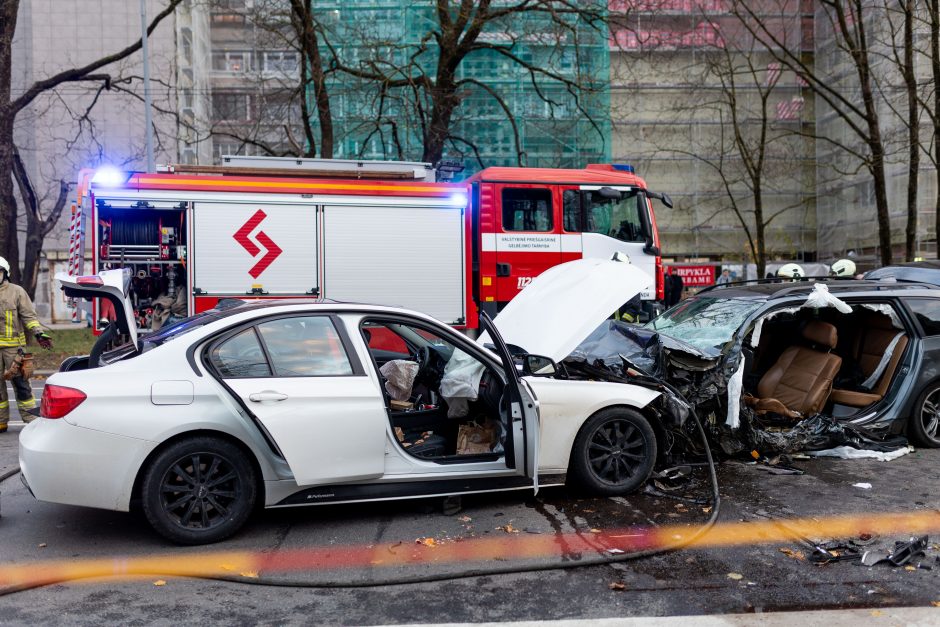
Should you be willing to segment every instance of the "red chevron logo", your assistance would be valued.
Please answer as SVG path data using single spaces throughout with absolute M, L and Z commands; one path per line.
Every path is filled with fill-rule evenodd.
M 248 272 L 254 278 L 258 278 L 281 254 L 283 250 L 275 244 L 265 232 L 259 230 L 255 236 L 257 244 L 248 236 L 257 228 L 266 217 L 266 213 L 260 209 L 233 234 L 233 238 L 253 257 L 257 257 L 263 250 L 267 251 Z

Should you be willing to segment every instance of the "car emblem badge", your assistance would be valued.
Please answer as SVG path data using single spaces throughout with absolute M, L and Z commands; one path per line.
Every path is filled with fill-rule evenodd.
M 258 243 L 248 237 L 260 224 L 266 217 L 266 213 L 260 209 L 234 233 L 233 238 L 253 257 L 257 257 L 264 249 L 264 254 L 248 272 L 255 280 L 278 258 L 283 251 L 270 238 L 264 231 L 258 231 L 254 236 Z

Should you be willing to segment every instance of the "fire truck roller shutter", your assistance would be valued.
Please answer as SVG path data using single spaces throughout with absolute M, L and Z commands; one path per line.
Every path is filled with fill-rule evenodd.
M 191 252 L 194 273 L 193 288 L 207 295 L 238 296 L 250 293 L 255 286 L 265 295 L 311 295 L 318 287 L 318 233 L 316 205 L 310 204 L 292 204 L 229 202 L 196 202 L 193 211 L 193 225 L 194 241 Z
M 385 205 L 381 206 L 325 206 L 323 213 L 324 243 L 324 296 L 336 300 L 401 306 L 426 313 L 448 324 L 461 324 L 466 318 L 466 259 L 463 208 L 450 206 L 414 207 Z

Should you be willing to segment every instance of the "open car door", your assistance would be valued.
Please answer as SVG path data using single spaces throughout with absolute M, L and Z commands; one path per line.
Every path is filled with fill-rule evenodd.
M 115 314 L 114 323 L 118 332 L 127 335 L 134 346 L 138 346 L 137 324 L 133 314 L 133 307 L 128 296 L 131 279 L 131 273 L 129 268 L 102 271 L 95 275 L 72 276 L 65 272 L 56 273 L 55 279 L 68 297 L 85 299 L 104 298 L 112 304 Z M 114 331 L 106 332 L 109 336 L 113 337 Z
M 508 416 L 506 454 L 507 465 L 511 464 L 522 474 L 532 479 L 534 491 L 538 492 L 539 415 L 537 402 L 531 391 L 520 378 L 517 368 L 506 344 L 494 325 L 493 320 L 482 310 L 480 316 L 482 329 L 488 336 L 501 360 L 506 377 L 506 384 L 503 401 L 504 409 Z

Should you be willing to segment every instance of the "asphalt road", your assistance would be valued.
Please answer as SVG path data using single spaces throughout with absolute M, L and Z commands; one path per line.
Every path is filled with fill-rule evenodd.
M 929 606 L 940 599 L 940 565 L 926 571 L 842 562 L 819 567 L 779 549 L 808 552 L 798 541 L 780 541 L 764 545 L 686 550 L 626 563 L 530 573 L 485 576 L 434 583 L 351 589 L 325 589 L 258 585 L 287 578 L 301 584 L 335 580 L 362 581 L 389 576 L 412 576 L 488 565 L 471 562 L 334 569 L 285 573 L 260 572 L 243 583 L 164 577 L 165 585 L 154 585 L 160 576 L 51 585 L 0 597 L 0 624 L 174 624 L 209 621 L 230 624 L 392 624 L 747 613 L 805 609 Z M 706 506 L 669 497 L 640 495 L 625 499 L 579 498 L 563 489 L 544 490 L 536 497 L 523 493 L 467 497 L 459 514 L 443 515 L 439 499 L 267 511 L 256 516 L 238 536 L 222 544 L 194 549 L 170 546 L 152 533 L 140 515 L 100 511 L 36 502 L 15 476 L 0 484 L 0 554 L 3 564 L 30 564 L 52 560 L 113 559 L 150 555 L 186 556 L 221 551 L 257 551 L 278 555 L 302 548 L 391 545 L 407 550 L 420 538 L 433 538 L 437 547 L 481 537 L 507 540 L 507 556 L 491 562 L 498 566 L 533 563 L 512 557 L 514 542 L 536 537 L 558 538 L 558 549 L 547 561 L 553 564 L 574 564 L 590 556 L 565 547 L 562 535 L 632 525 L 698 524 L 707 518 Z M 803 476 L 776 476 L 739 463 L 721 464 L 722 521 L 758 521 L 855 513 L 937 511 L 940 507 L 935 470 L 940 460 L 940 451 L 918 451 L 892 462 L 829 460 L 799 461 Z M 18 422 L 0 438 L 0 476 L 16 465 Z M 703 499 L 708 493 L 704 472 L 698 471 L 673 494 Z M 909 535 L 902 528 L 895 534 L 871 540 L 884 547 Z M 852 487 L 857 482 L 872 483 L 872 489 Z M 940 551 L 931 548 L 927 555 L 932 562 Z M 623 590 L 611 590 L 611 583 L 623 584 Z

